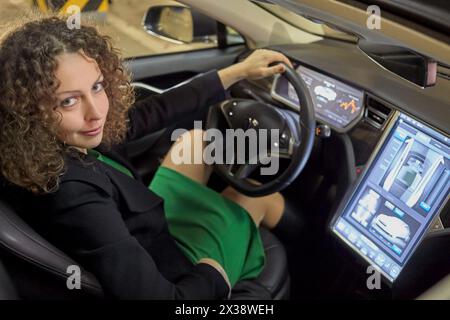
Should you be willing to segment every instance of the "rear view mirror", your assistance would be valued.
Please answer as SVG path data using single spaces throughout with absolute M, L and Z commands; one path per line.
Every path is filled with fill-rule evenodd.
M 408 49 L 401 47 L 364 41 L 360 40 L 358 44 L 361 50 L 365 52 L 370 58 L 386 69 L 409 81 L 422 87 L 427 87 L 432 86 L 436 83 L 437 73 L 437 63 L 433 60 Z

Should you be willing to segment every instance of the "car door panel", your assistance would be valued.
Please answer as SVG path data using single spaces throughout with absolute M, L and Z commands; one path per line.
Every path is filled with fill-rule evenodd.
M 229 65 L 235 62 L 238 55 L 246 49 L 244 45 L 237 45 L 222 49 L 209 49 L 139 58 L 133 59 L 126 61 L 127 68 L 132 72 L 132 79 L 136 93 L 136 99 L 141 99 L 153 94 L 159 94 L 172 87 L 190 79 L 199 74 L 214 69 L 220 69 Z M 175 128 L 182 128 L 191 129 L 194 120 L 200 120 L 204 115 L 200 113 L 185 118 L 182 122 L 174 123 L 169 127 L 148 135 L 130 143 L 126 144 L 125 148 L 127 156 L 136 168 L 139 173 L 145 177 L 155 171 L 158 164 L 157 160 L 162 158 L 167 152 L 170 147 L 171 141 L 170 139 L 171 133 Z
M 241 52 L 245 50 L 245 45 L 237 45 L 222 49 L 215 48 L 213 49 L 206 49 L 194 51 L 136 58 L 127 60 L 126 64 L 133 76 L 133 81 L 137 81 L 148 84 L 160 89 L 167 89 L 200 73 L 215 69 L 219 69 L 227 66 L 233 63 Z

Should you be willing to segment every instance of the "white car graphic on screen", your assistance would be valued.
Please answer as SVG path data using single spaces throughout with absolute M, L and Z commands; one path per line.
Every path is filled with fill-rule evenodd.
M 396 217 L 390 216 L 384 214 L 380 214 L 374 218 L 371 224 L 372 228 L 380 234 L 387 240 L 399 247 L 404 248 L 409 240 L 410 236 L 410 228 L 405 222 L 400 219 Z
M 322 86 L 318 86 L 314 88 L 314 92 L 319 98 L 319 96 L 325 98 L 329 101 L 333 101 L 336 99 L 337 95 L 335 91 L 327 87 Z

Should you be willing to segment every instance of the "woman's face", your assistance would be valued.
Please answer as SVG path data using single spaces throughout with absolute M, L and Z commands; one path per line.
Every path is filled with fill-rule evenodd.
M 59 64 L 55 74 L 56 78 L 61 82 L 56 92 L 58 103 L 56 110 L 62 115 L 62 119 L 60 123 L 58 138 L 67 144 L 75 147 L 84 152 L 99 145 L 102 140 L 104 123 L 105 123 L 109 107 L 109 101 L 103 86 L 103 75 L 95 60 L 88 57 L 82 53 L 61 54 L 57 59 Z

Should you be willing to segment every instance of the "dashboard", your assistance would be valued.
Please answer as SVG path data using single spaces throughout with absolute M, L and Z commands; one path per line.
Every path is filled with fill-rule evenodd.
M 450 185 L 450 140 L 446 135 L 426 124 L 404 113 L 396 111 L 383 137 L 380 136 L 379 142 L 367 164 L 365 173 L 356 185 L 352 194 L 341 208 L 336 213 L 330 226 L 333 233 L 359 256 L 372 265 L 390 282 L 394 282 L 422 240 L 433 221 L 440 213 L 444 204 L 449 201 Z M 343 133 L 355 127 L 369 108 L 364 91 L 302 65 L 297 65 L 296 70 L 305 82 L 312 98 L 318 121 L 328 125 L 335 131 Z M 274 80 L 270 95 L 276 100 L 297 111 L 301 108 L 298 97 L 291 84 L 282 76 L 277 76 Z
M 450 102 L 448 95 L 450 91 L 450 81 L 439 80 L 435 86 L 425 89 L 407 83 L 385 70 L 381 70 L 359 50 L 350 45 L 327 40 L 307 45 L 276 46 L 272 48 L 287 54 L 310 91 L 318 122 L 327 125 L 336 133 L 348 136 L 355 162 L 350 162 L 351 169 L 356 170 L 358 177 L 350 186 L 340 202 L 338 209 L 334 211 L 328 228 L 339 241 L 364 262 L 373 266 L 391 284 L 396 281 L 425 238 L 433 229 L 446 231 L 450 224 L 449 202 L 450 198 L 450 140 L 449 136 Z M 296 93 L 285 77 L 276 75 L 273 80 L 248 83 L 247 92 L 253 90 L 263 99 L 277 106 L 297 111 L 301 108 Z
M 305 82 L 310 92 L 314 105 L 316 116 L 318 120 L 328 125 L 335 130 L 341 132 L 354 126 L 357 121 L 361 119 L 363 112 L 363 103 L 364 95 L 363 91 L 332 78 L 321 73 L 300 65 L 295 69 Z M 274 81 L 271 94 L 273 98 L 287 105 L 296 110 L 299 110 L 299 100 L 293 87 L 284 76 L 277 76 Z

